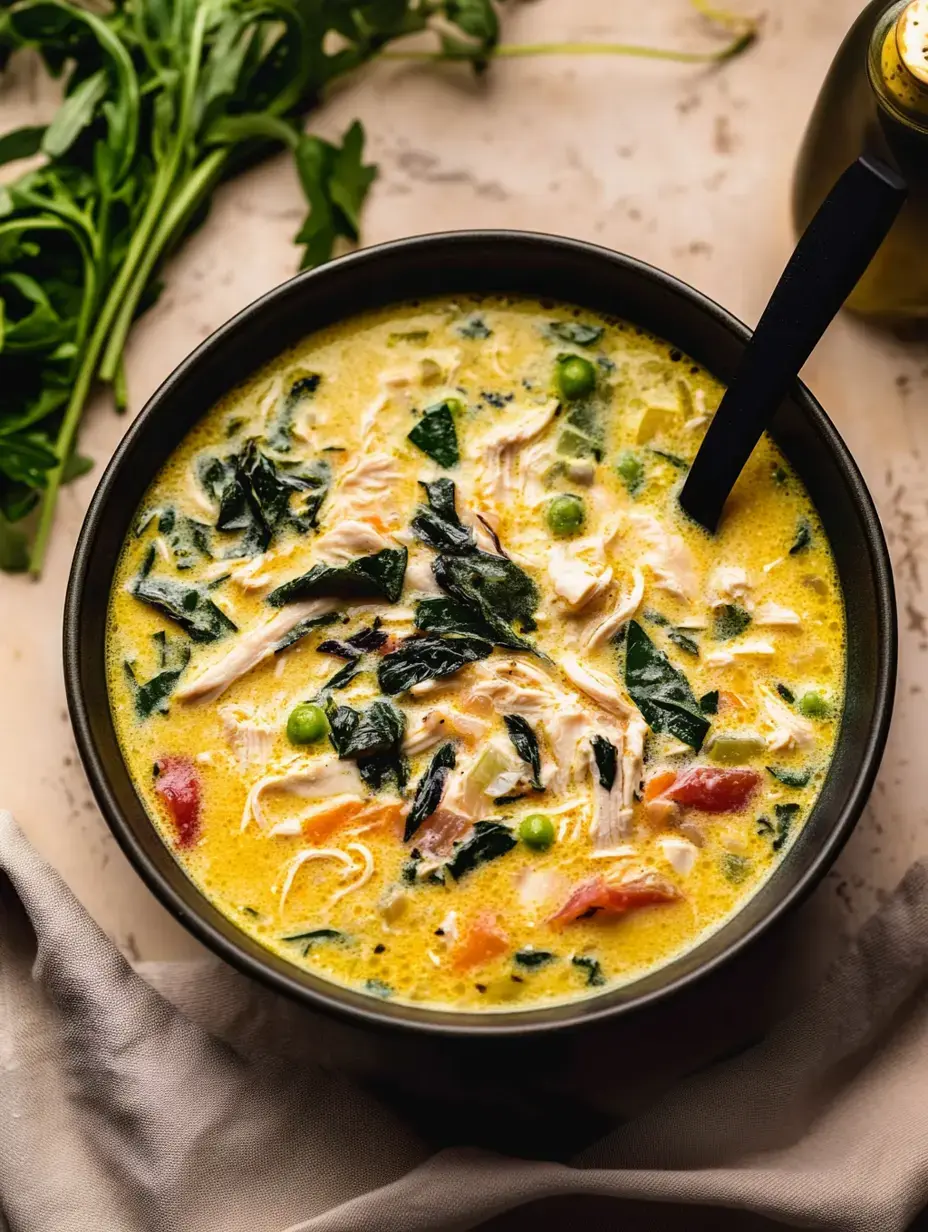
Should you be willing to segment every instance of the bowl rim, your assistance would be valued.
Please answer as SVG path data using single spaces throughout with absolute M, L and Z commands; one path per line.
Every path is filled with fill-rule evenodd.
M 130 863 L 161 904 L 201 942 L 242 973 L 308 1007 L 353 1024 L 389 1031 L 455 1038 L 483 1038 L 572 1032 L 650 1008 L 703 980 L 749 948 L 812 892 L 847 841 L 871 792 L 880 764 L 892 716 L 898 652 L 895 590 L 888 549 L 875 505 L 857 464 L 825 410 L 804 383 L 797 378 L 791 399 L 803 413 L 811 416 L 842 474 L 861 515 L 876 595 L 877 652 L 875 700 L 865 748 L 844 808 L 833 822 L 808 865 L 763 916 L 714 955 L 658 987 L 597 1008 L 595 996 L 567 1003 L 583 1010 L 578 1016 L 527 1022 L 531 1009 L 475 1014 L 393 1002 L 388 1014 L 375 999 L 319 977 L 320 989 L 312 988 L 251 955 L 190 907 L 156 866 L 122 814 L 94 739 L 81 677 L 81 629 L 86 577 L 98 529 L 104 517 L 115 476 L 138 436 L 192 369 L 258 318 L 276 300 L 315 280 L 337 278 L 341 270 L 375 264 L 383 258 L 456 243 L 533 246 L 602 261 L 664 287 L 722 327 L 739 344 L 746 345 L 753 331 L 720 304 L 674 275 L 631 256 L 589 242 L 551 234 L 513 229 L 472 229 L 411 236 L 355 251 L 316 269 L 298 273 L 252 301 L 196 346 L 158 386 L 121 438 L 91 499 L 75 548 L 66 595 L 63 626 L 64 672 L 68 709 L 80 757 L 97 802 L 110 829 Z M 428 1013 L 429 1018 L 402 1017 L 403 1011 Z M 247 937 L 230 918 L 231 929 Z

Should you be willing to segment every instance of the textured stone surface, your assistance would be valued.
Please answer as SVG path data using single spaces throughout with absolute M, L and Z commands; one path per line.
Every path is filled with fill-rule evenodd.
M 717 69 L 612 58 L 503 60 L 479 83 L 458 68 L 383 63 L 339 91 L 314 121 L 323 133 L 338 133 L 356 116 L 363 117 L 381 174 L 364 219 L 364 239 L 369 243 L 418 232 L 476 226 L 525 227 L 594 240 L 668 268 L 754 323 L 789 250 L 788 189 L 792 163 L 808 112 L 831 57 L 860 7 L 856 0 L 768 0 L 764 38 L 745 58 Z M 805 374 L 859 461 L 881 511 L 893 554 L 900 599 L 902 649 L 897 715 L 877 791 L 844 855 L 803 913 L 818 950 L 829 951 L 842 933 L 868 914 L 928 843 L 921 813 L 928 759 L 919 755 L 925 700 L 928 609 L 922 593 L 928 497 L 922 462 L 928 346 L 880 335 L 847 318 L 834 324 Z M 194 952 L 197 946 L 163 913 L 122 857 L 95 807 L 76 756 L 66 714 L 59 651 L 61 610 L 71 553 L 95 480 L 127 424 L 101 399 L 91 410 L 81 447 L 98 462 L 93 472 L 64 491 L 46 573 L 40 583 L 0 576 L 0 690 L 0 797 L 112 936 L 133 956 L 168 957 Z M 289 242 L 303 210 L 293 171 L 281 158 L 221 189 L 208 222 L 169 269 L 165 294 L 133 333 L 127 361 L 131 406 L 135 410 L 188 351 L 238 309 L 295 271 L 296 253 Z M 658 0 L 647 6 L 616 5 L 612 0 L 538 1 L 508 7 L 506 34 L 511 42 L 560 38 L 623 39 L 695 46 L 707 36 L 683 0 Z M 0 91 L 0 128 L 22 123 L 48 107 L 32 74 L 23 68 Z

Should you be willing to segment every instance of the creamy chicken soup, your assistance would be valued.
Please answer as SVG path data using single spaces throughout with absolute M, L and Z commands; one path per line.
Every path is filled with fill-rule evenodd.
M 802 483 L 769 439 L 759 444 L 712 538 L 681 515 L 676 496 L 723 389 L 689 357 L 637 327 L 567 306 L 500 297 L 419 302 L 369 314 L 312 335 L 205 413 L 148 490 L 121 558 L 109 608 L 109 694 L 126 762 L 152 820 L 192 880 L 240 929 L 296 965 L 373 996 L 458 1010 L 510 1010 L 595 995 L 666 963 L 715 929 L 752 895 L 787 851 L 812 809 L 833 753 L 844 691 L 844 607 L 828 543 Z

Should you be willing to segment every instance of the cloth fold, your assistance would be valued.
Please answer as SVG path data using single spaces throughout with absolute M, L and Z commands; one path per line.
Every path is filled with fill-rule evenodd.
M 274 1012 L 269 994 L 213 961 L 143 966 L 146 979 L 133 970 L 24 838 L 8 813 L 0 813 L 0 1227 L 6 1232 L 298 1232 L 460 1232 L 490 1221 L 494 1229 L 574 1226 L 582 1218 L 584 1230 L 639 1227 L 635 1214 L 650 1202 L 642 1227 L 705 1227 L 692 1207 L 753 1212 L 776 1224 L 854 1232 L 902 1232 L 928 1200 L 928 863 L 917 864 L 812 996 L 756 1046 L 679 1084 L 650 1107 L 565 1163 L 518 1159 L 461 1145 L 433 1153 L 399 1114 L 329 1066 L 323 1030 L 299 1014 Z M 294 1062 L 288 1032 L 318 1046 L 316 1063 Z M 683 1225 L 672 1221 L 682 1207 L 691 1211 Z

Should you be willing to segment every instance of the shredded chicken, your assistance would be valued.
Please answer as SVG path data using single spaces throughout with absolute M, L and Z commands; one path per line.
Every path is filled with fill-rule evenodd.
M 629 720 L 625 730 L 625 746 L 622 762 L 623 806 L 631 809 L 641 785 L 643 774 L 644 745 L 648 730 L 648 726 L 639 714 L 633 713 Z
M 490 702 L 498 713 L 519 714 L 529 718 L 545 716 L 553 707 L 563 705 L 566 695 L 544 671 L 523 659 L 493 659 L 476 663 L 472 668 L 473 682 L 468 689 L 464 699 Z
M 517 495 L 516 464 L 520 449 L 539 436 L 548 426 L 557 411 L 558 403 L 556 399 L 552 399 L 540 407 L 529 409 L 521 408 L 517 421 L 510 420 L 492 429 L 484 438 L 482 444 L 483 463 L 479 485 L 479 495 L 482 503 L 491 502 L 504 505 Z
M 801 617 L 794 611 L 786 607 L 773 602 L 767 602 L 757 608 L 754 615 L 754 623 L 759 626 L 786 628 L 797 628 L 801 626 Z
M 438 595 L 443 593 L 435 578 L 432 567 L 433 557 L 418 556 L 408 560 L 404 580 L 405 586 L 411 591 L 423 594 Z
M 761 689 L 764 707 L 773 726 L 773 730 L 767 737 L 768 747 L 773 751 L 781 751 L 811 748 L 815 743 L 815 731 L 812 723 L 786 705 L 767 686 Z
M 464 736 L 472 740 L 484 737 L 489 729 L 489 724 L 476 716 L 469 715 L 450 707 L 435 707 L 426 713 L 407 733 L 403 743 L 403 752 L 411 757 L 426 751 L 453 736 Z
M 595 850 L 599 855 L 614 854 L 621 840 L 627 837 L 630 829 L 632 814 L 632 809 L 623 806 L 623 792 L 622 759 L 624 740 L 613 735 L 610 742 L 615 744 L 618 759 L 615 778 L 611 788 L 607 790 L 601 783 L 597 764 L 593 752 L 592 737 L 586 741 L 587 759 L 593 786 L 593 818 L 591 833 Z
M 629 593 L 618 596 L 612 610 L 604 617 L 594 619 L 582 636 L 582 645 L 587 649 L 593 649 L 606 643 L 635 613 L 643 600 L 645 583 L 642 571 L 636 565 L 633 569 L 633 584 Z
M 358 842 L 351 842 L 346 845 L 346 851 L 356 852 L 362 859 L 362 867 L 358 878 L 349 885 L 331 895 L 328 904 L 332 905 L 348 894 L 352 893 L 361 888 L 370 880 L 373 875 L 375 867 L 375 861 L 370 850 L 365 844 Z
M 350 519 L 339 522 L 323 533 L 316 540 L 314 546 L 318 558 L 328 563 L 335 564 L 354 559 L 360 556 L 374 554 L 382 550 L 396 546 L 393 539 L 384 535 L 368 522 Z
M 224 736 L 236 759 L 240 770 L 244 771 L 254 764 L 264 765 L 269 758 L 275 735 L 274 729 L 256 718 L 254 708 L 249 704 L 219 706 L 217 713 L 223 725 Z
M 580 707 L 559 705 L 550 710 L 543 720 L 543 728 L 553 751 L 555 769 L 549 785 L 553 791 L 560 792 L 565 788 L 583 747 L 583 741 L 590 731 L 591 725 L 590 715 Z
M 724 565 L 714 569 L 709 581 L 709 590 L 712 595 L 711 606 L 718 607 L 733 604 L 737 604 L 749 611 L 753 608 L 751 597 L 753 588 L 749 580 L 747 572 L 743 567 Z
M 709 652 L 705 657 L 706 664 L 710 666 L 730 666 L 736 663 L 739 659 L 750 658 L 769 658 L 775 654 L 775 648 L 771 643 L 755 639 L 724 649 Z
M 613 569 L 604 564 L 603 544 L 600 538 L 591 537 L 566 545 L 556 544 L 549 549 L 547 571 L 554 592 L 574 610 L 580 610 L 604 593 L 612 583 Z
M 628 521 L 644 543 L 646 549 L 639 560 L 651 569 L 655 579 L 655 586 L 687 602 L 692 602 L 696 595 L 698 585 L 695 563 L 691 552 L 680 535 L 669 531 L 650 514 L 634 512 L 627 514 Z
M 621 719 L 628 719 L 634 714 L 634 710 L 621 696 L 615 684 L 602 672 L 583 665 L 575 655 L 569 653 L 564 655 L 561 665 L 567 676 L 578 689 L 592 699 L 607 712 Z
M 332 599 L 312 599 L 288 605 L 275 617 L 237 637 L 231 647 L 222 658 L 177 690 L 175 697 L 183 702 L 210 701 L 216 699 L 233 683 L 273 654 L 275 648 L 282 639 L 304 620 L 336 610 L 339 601 Z
M 363 798 L 364 785 L 355 763 L 348 761 L 339 761 L 335 756 L 318 758 L 306 769 L 280 774 L 271 774 L 262 778 L 250 788 L 242 816 L 241 829 L 245 830 L 253 817 L 261 829 L 267 830 L 270 824 L 263 811 L 262 798 L 267 791 L 282 791 L 304 799 L 316 800 L 328 797 L 345 795 L 357 798 L 359 803 Z
M 402 477 L 397 461 L 392 455 L 381 452 L 373 452 L 361 456 L 355 464 L 342 476 L 335 493 L 327 521 L 336 527 L 344 520 L 360 517 L 368 513 L 382 512 L 385 502 L 388 506 L 396 484 Z
M 674 836 L 667 836 L 659 840 L 659 844 L 667 861 L 679 875 L 686 876 L 691 872 L 697 859 L 698 851 L 695 845 L 685 838 Z

